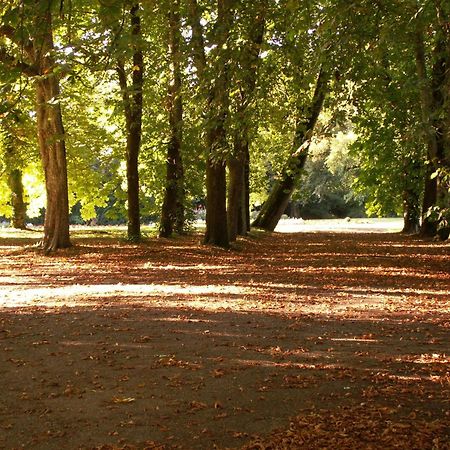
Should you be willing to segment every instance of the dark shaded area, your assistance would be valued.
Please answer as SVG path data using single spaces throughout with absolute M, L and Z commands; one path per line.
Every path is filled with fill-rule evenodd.
M 388 234 L 351 235 L 327 233 L 293 235 L 267 234 L 241 240 L 233 251 L 196 245 L 200 237 L 183 237 L 173 241 L 152 240 L 140 245 L 129 245 L 105 239 L 74 239 L 77 247 L 59 252 L 54 258 L 43 257 L 33 249 L 11 248 L 12 242 L 0 242 L 2 273 L 0 281 L 0 380 L 4 388 L 0 404 L 0 447 L 49 449 L 98 447 L 104 444 L 148 448 L 154 440 L 164 447 L 194 449 L 239 447 L 276 428 L 287 430 L 292 416 L 326 417 L 378 410 L 381 429 L 389 429 L 389 423 L 403 421 L 434 425 L 426 432 L 427 442 L 444 442 L 448 434 L 449 386 L 448 381 L 450 273 L 447 246 Z M 30 296 L 29 288 L 36 293 L 28 307 L 17 307 Z M 330 442 L 336 432 L 330 429 Z

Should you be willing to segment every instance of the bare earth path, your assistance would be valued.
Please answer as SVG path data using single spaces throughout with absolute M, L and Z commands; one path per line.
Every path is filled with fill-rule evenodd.
M 199 245 L 199 235 L 170 241 L 154 239 L 136 247 L 110 238 L 75 239 L 76 246 L 49 258 L 21 246 L 28 241 L 0 239 L 0 448 L 53 449 L 236 448 L 259 449 L 370 449 L 448 449 L 450 416 L 450 245 L 428 242 L 389 233 L 309 233 L 260 235 L 240 240 L 237 249 L 226 251 Z

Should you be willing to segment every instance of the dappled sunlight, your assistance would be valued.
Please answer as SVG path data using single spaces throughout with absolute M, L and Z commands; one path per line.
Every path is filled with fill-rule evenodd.
M 186 263 L 185 265 L 181 264 L 178 265 L 170 264 L 165 265 L 161 264 L 157 264 L 148 262 L 143 264 L 141 268 L 148 269 L 171 270 L 198 270 L 217 271 L 222 272 L 225 270 L 231 270 L 230 266 L 222 265 L 218 265 L 196 264 L 192 264 Z
M 236 249 L 226 250 L 200 245 L 198 236 L 184 236 L 173 242 L 155 239 L 134 246 L 109 237 L 84 241 L 49 258 L 32 249 L 10 251 L 0 246 L 0 339 L 6 406 L 0 405 L 0 413 L 12 424 L 16 417 L 46 429 L 47 423 L 58 423 L 67 417 L 67 410 L 93 425 L 113 416 L 118 431 L 147 437 L 149 421 L 161 427 L 162 433 L 176 434 L 185 424 L 212 423 L 220 435 L 230 429 L 239 434 L 244 427 L 273 428 L 276 417 L 282 426 L 301 407 L 313 412 L 327 404 L 335 408 L 358 408 L 358 417 L 370 410 L 368 421 L 383 414 L 408 416 L 422 412 L 437 421 L 448 406 L 448 320 L 450 309 L 450 271 L 447 248 L 434 243 L 421 249 L 402 236 L 368 234 L 361 237 L 340 234 L 264 234 L 239 240 Z M 203 424 L 192 435 L 203 436 Z
M 119 296 L 125 303 L 128 298 L 140 299 L 145 302 L 150 297 L 194 296 L 220 295 L 225 297 L 229 295 L 243 295 L 253 293 L 252 289 L 228 285 L 216 285 L 204 286 L 190 285 L 120 284 L 70 285 L 60 287 L 40 287 L 0 290 L 0 307 L 9 307 L 40 306 L 45 307 L 66 306 L 71 307 L 88 305 L 95 302 L 97 297 L 106 302 L 109 298 L 113 299 Z M 223 304 L 219 301 L 215 302 L 215 310 Z
M 378 339 L 374 339 L 361 337 L 347 337 L 345 338 L 329 338 L 329 340 L 339 342 L 356 342 L 375 343 L 380 341 Z

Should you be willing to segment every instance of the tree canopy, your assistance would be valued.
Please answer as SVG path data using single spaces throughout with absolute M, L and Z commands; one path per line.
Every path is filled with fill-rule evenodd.
M 249 230 L 252 217 L 255 225 L 272 231 L 287 207 L 300 206 L 300 214 L 343 217 L 364 212 L 373 215 L 404 214 L 406 233 L 419 231 L 425 236 L 448 237 L 450 216 L 450 26 L 450 5 L 441 1 L 323 1 L 259 0 L 251 4 L 237 0 L 166 0 L 162 1 L 92 0 L 5 0 L 0 7 L 0 91 L 4 100 L 0 108 L 0 213 L 18 227 L 45 211 L 43 249 L 50 251 L 70 245 L 69 221 L 127 221 L 129 239 L 139 241 L 142 221 L 160 221 L 160 235 L 167 237 L 187 229 L 192 218 L 206 210 L 206 242 L 224 247 Z

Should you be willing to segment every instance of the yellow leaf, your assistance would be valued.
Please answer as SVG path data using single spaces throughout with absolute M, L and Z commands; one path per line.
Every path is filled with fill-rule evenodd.
M 130 403 L 135 401 L 135 398 L 127 397 L 129 398 L 119 397 L 115 397 L 111 400 L 115 403 Z

